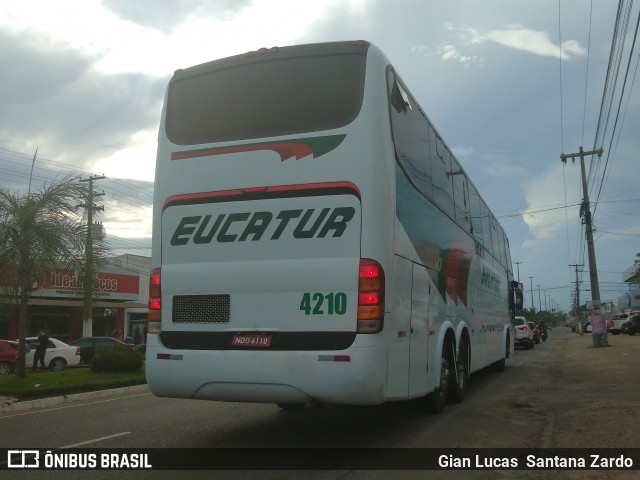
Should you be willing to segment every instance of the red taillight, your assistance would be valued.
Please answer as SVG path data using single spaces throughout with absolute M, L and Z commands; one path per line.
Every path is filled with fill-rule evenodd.
M 377 292 L 372 292 L 368 293 L 364 292 L 366 293 L 360 293 L 359 296 L 359 305 L 375 305 L 380 303 L 379 298 L 379 293 Z
M 160 322 L 161 318 L 161 268 L 154 268 L 151 272 L 149 282 L 148 321 L 151 322 Z M 158 324 L 153 325 L 150 322 L 149 326 L 149 333 L 159 333 L 157 328 L 155 328 Z
M 384 272 L 382 266 L 376 261 L 369 259 L 361 259 L 359 267 L 358 319 L 358 333 L 376 333 L 381 331 L 383 327 L 384 311 L 384 293 L 385 285 Z
M 75 355 L 79 355 L 78 356 L 81 354 L 80 347 L 76 347 L 76 351 Z

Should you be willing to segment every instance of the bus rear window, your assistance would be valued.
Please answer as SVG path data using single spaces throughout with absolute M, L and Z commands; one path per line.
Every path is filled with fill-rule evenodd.
M 250 61 L 246 64 L 210 71 L 192 76 L 187 75 L 172 82 L 169 89 L 166 116 L 166 134 L 174 144 L 189 145 L 268 137 L 326 130 L 342 127 L 353 121 L 360 111 L 363 95 L 366 56 L 360 54 L 340 54 Z

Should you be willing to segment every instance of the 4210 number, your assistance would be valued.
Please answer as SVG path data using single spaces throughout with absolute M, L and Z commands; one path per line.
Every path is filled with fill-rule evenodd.
M 320 293 L 312 293 L 308 292 L 304 293 L 300 305 L 300 310 L 305 312 L 305 315 L 322 315 L 326 314 L 331 315 L 335 314 L 342 315 L 346 313 L 347 305 L 347 296 L 344 292 L 330 293 L 326 294 Z

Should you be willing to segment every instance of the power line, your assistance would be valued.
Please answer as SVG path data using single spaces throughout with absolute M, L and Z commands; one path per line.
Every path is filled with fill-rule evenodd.
M 143 188 L 145 181 L 130 181 L 114 178 L 104 178 L 103 183 L 105 190 L 106 205 L 112 216 L 117 217 L 120 212 L 126 212 L 133 216 L 143 216 L 148 217 L 153 198 L 152 190 Z M 32 154 L 28 154 L 6 148 L 0 146 L 0 178 L 15 184 L 27 186 L 30 174 L 28 170 L 32 160 Z M 33 175 L 34 182 L 50 182 L 67 171 L 69 176 L 85 174 L 94 175 L 94 173 L 77 167 L 43 157 L 38 156 Z M 148 256 L 150 251 L 150 241 L 145 241 L 143 231 L 138 238 L 130 238 L 107 235 L 105 241 L 115 250 L 131 252 Z M 14 160 L 6 157 L 14 157 Z
M 633 39 L 625 73 L 622 89 L 620 95 L 616 116 L 609 146 L 609 148 L 599 189 L 593 211 L 594 216 L 597 208 L 598 201 L 602 192 L 611 155 L 611 151 L 617 127 L 622 104 L 629 74 L 631 62 L 637 39 L 640 25 L 640 13 L 639 11 Z M 635 73 L 634 78 L 635 80 Z
M 580 203 L 575 203 L 577 204 L 573 204 L 547 208 L 535 210 L 526 210 L 523 212 L 511 214 L 500 215 L 496 215 L 496 218 L 500 219 L 507 218 L 523 216 L 525 215 L 541 213 L 551 211 L 559 210 L 580 205 Z
M 591 36 L 592 29 L 593 7 L 593 0 L 591 0 L 590 5 L 589 28 L 588 42 L 587 51 L 587 57 L 586 68 L 585 81 L 584 102 L 583 111 L 582 134 L 582 144 L 584 144 L 584 139 L 586 118 L 587 100 L 588 86 L 589 72 L 590 58 Z

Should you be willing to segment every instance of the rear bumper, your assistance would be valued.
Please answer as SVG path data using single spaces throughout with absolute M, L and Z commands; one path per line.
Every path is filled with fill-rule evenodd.
M 314 402 L 330 404 L 371 405 L 383 403 L 385 399 L 386 371 L 386 358 L 379 346 L 368 344 L 377 336 L 368 336 L 359 342 L 357 338 L 353 346 L 345 350 L 333 351 L 210 350 L 169 349 L 162 345 L 159 336 L 150 334 L 147 339 L 146 362 L 146 378 L 151 391 L 155 396 L 223 401 L 267 403 L 310 403 Z

